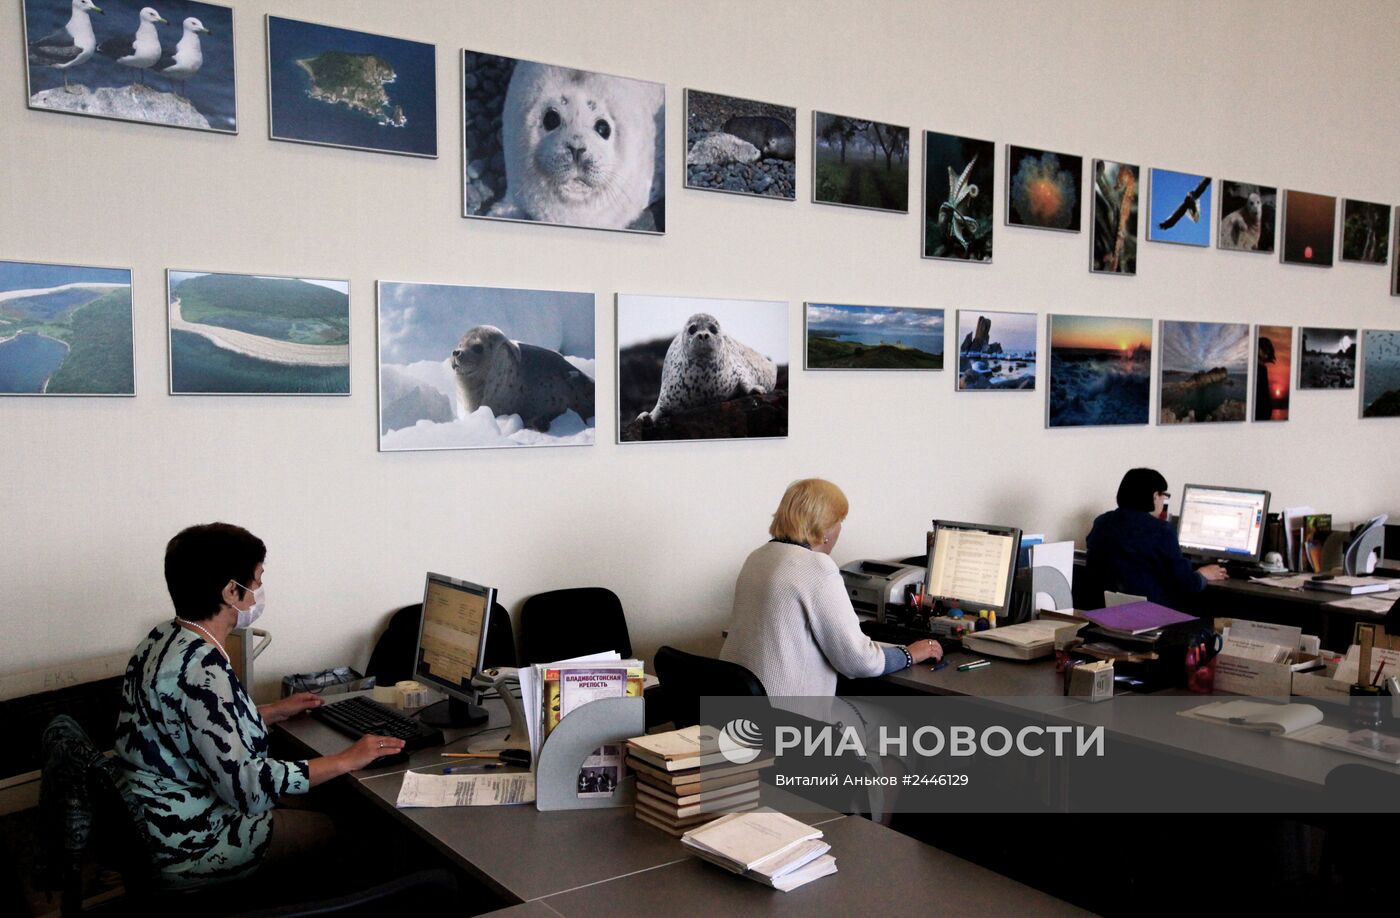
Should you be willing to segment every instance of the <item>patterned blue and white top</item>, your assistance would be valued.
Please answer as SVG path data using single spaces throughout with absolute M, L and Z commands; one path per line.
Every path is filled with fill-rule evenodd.
M 126 671 L 115 746 L 119 771 L 134 798 L 143 804 L 154 865 L 165 885 L 192 886 L 245 875 L 256 868 L 268 846 L 272 830 L 272 809 L 282 794 L 302 794 L 310 788 L 307 762 L 268 759 L 268 728 L 219 648 L 171 620 L 154 628 L 132 656 Z

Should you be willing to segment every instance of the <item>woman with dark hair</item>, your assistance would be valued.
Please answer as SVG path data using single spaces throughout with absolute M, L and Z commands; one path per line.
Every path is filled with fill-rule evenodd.
M 313 811 L 274 809 L 283 795 L 304 794 L 313 786 L 402 750 L 402 739 L 367 735 L 340 753 L 301 762 L 270 759 L 267 727 L 322 704 L 320 697 L 305 692 L 257 708 L 234 672 L 225 647 L 231 630 L 251 625 L 264 607 L 264 542 L 241 527 L 217 522 L 185 529 L 168 542 L 163 569 L 176 616 L 153 629 L 131 657 L 124 680 L 114 749 L 124 785 L 145 810 L 145 827 L 153 862 L 164 885 L 187 887 L 243 876 L 266 864 L 290 867 L 313 854 L 323 853 L 334 832 L 329 818 Z
M 1102 514 L 1095 521 L 1086 541 L 1086 572 L 1091 582 L 1104 588 L 1144 596 L 1150 601 L 1182 610 L 1190 597 L 1204 590 L 1207 582 L 1227 579 L 1224 567 L 1209 564 L 1196 571 L 1181 552 L 1175 530 L 1164 517 L 1170 497 L 1165 479 L 1156 469 L 1134 468 L 1125 473 L 1117 493 L 1117 509 Z

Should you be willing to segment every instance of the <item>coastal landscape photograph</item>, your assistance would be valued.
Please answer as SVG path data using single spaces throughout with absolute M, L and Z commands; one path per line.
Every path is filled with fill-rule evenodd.
M 1160 330 L 1160 423 L 1164 425 L 1223 422 L 1241 422 L 1245 421 L 1250 351 L 1249 328 L 1248 324 L 1162 320 Z
M 1301 353 L 1298 382 L 1298 389 L 1352 389 L 1355 385 L 1357 357 L 1357 331 L 1353 329 L 1318 328 L 1305 327 L 1300 330 L 1300 341 Z
M 269 15 L 266 19 L 270 135 L 272 139 L 433 158 L 437 156 L 435 45 Z
M 960 341 L 957 386 L 958 391 L 994 391 L 1007 390 L 1030 391 L 1035 389 L 1037 358 L 1035 314 L 973 310 L 957 310 L 957 336 Z
M 593 294 L 581 292 L 390 281 L 378 282 L 379 449 L 389 451 L 592 445 L 595 441 L 596 366 Z
M 171 394 L 349 395 L 349 281 L 169 270 L 167 274 Z
M 233 8 L 188 0 L 166 0 L 152 7 L 144 0 L 22 0 L 29 108 L 223 133 L 237 133 Z
M 810 370 L 833 369 L 942 370 L 944 366 L 945 313 L 943 309 L 855 305 L 808 302 L 806 306 L 806 368 Z
M 1363 334 L 1363 383 L 1362 418 L 1389 417 L 1400 417 L 1400 331 L 1386 330 L 1365 330 Z
M 910 128 L 867 119 L 813 111 L 813 202 L 905 213 L 909 211 L 909 174 Z
M 124 269 L 7 261 L 0 261 L 0 395 L 49 395 L 134 396 L 133 335 L 130 270 Z
M 1293 330 L 1292 326 L 1261 325 L 1256 327 L 1256 354 L 1253 417 L 1254 421 L 1287 421 L 1289 416 L 1293 359 Z
M 1149 422 L 1150 375 L 1152 340 L 1152 321 L 1148 319 L 1127 319 L 1074 315 L 1051 315 L 1048 320 L 1050 357 L 1047 391 L 1047 423 L 1049 427 L 1144 425 Z

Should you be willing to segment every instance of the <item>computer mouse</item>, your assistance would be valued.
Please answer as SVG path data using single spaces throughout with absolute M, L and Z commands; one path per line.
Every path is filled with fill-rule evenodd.
M 401 751 L 396 753 L 381 756 L 370 762 L 367 768 L 377 768 L 405 763 L 410 759 L 410 753 L 406 751 Z

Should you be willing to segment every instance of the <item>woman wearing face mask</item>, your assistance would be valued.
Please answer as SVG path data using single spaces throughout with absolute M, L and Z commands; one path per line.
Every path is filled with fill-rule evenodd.
M 1145 596 L 1148 600 L 1180 610 L 1189 611 L 1190 597 L 1204 590 L 1207 582 L 1227 579 L 1227 572 L 1220 565 L 1208 565 L 1196 570 L 1181 552 L 1175 530 L 1165 518 L 1170 496 L 1165 478 L 1154 469 L 1136 468 L 1125 473 L 1117 493 L 1117 508 L 1097 517 L 1086 540 L 1086 572 L 1091 582 L 1105 589 Z
M 268 726 L 322 704 L 320 697 L 305 692 L 256 708 L 233 670 L 225 647 L 231 630 L 249 626 L 264 610 L 264 543 L 245 529 L 222 522 L 186 528 L 168 543 L 164 560 L 165 578 L 177 614 L 153 629 L 135 652 L 126 670 L 116 736 L 116 758 L 127 789 L 144 808 L 153 863 L 166 886 L 188 887 L 246 875 L 267 865 L 292 866 L 324 852 L 334 833 L 330 819 L 313 811 L 274 809 L 281 795 L 305 794 L 309 788 L 402 749 L 402 739 L 367 735 L 341 753 L 300 762 L 268 758 Z

